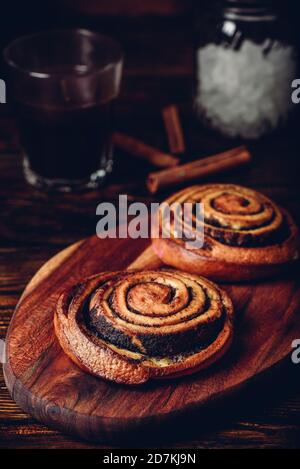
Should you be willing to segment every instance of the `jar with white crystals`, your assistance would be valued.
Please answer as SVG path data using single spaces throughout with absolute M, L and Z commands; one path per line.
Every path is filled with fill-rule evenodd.
M 205 124 L 229 137 L 240 137 L 248 139 L 256 139 L 285 123 L 294 107 L 291 98 L 291 83 L 297 76 L 297 54 L 292 31 L 285 17 L 278 14 L 274 1 L 248 0 L 229 0 L 222 2 L 219 17 L 215 16 L 215 24 L 209 28 L 209 32 L 205 38 L 200 28 L 196 32 L 195 68 L 196 86 L 194 105 L 196 114 Z

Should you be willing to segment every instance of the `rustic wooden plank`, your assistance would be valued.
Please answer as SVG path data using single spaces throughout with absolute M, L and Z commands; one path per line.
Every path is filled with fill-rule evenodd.
M 211 449 L 252 448 L 269 449 L 298 448 L 298 444 L 300 433 L 299 425 L 281 425 L 269 424 L 259 425 L 255 423 L 249 423 L 245 422 L 232 425 L 230 429 L 221 431 L 213 432 L 201 436 L 194 440 L 173 442 L 166 445 L 160 444 L 151 445 L 151 439 L 147 448 L 154 448 L 161 449 L 168 448 Z M 15 426 L 1 425 L 0 436 L 0 448 L 15 448 L 17 443 L 19 449 L 26 448 L 48 448 L 63 449 L 98 448 L 113 449 L 114 447 L 105 445 L 91 444 L 64 436 L 52 430 L 37 424 L 31 423 L 26 423 Z M 134 447 L 139 447 L 138 442 Z
M 96 206 L 103 200 L 117 201 L 119 192 L 131 194 L 131 199 L 149 201 L 154 200 L 161 201 L 175 190 L 172 188 L 151 198 L 141 189 L 135 190 L 125 185 L 123 190 L 118 191 L 119 185 L 113 183 L 110 190 L 80 195 L 47 197 L 26 187 L 22 180 L 19 187 L 11 188 L 9 184 L 3 184 L 0 188 L 0 195 L 5 201 L 0 206 L 0 213 L 1 219 L 13 220 L 9 223 L 1 223 L 0 228 L 0 234 L 2 241 L 2 246 L 6 246 L 7 252 L 0 252 L 0 278 L 5 281 L 5 273 L 2 268 L 9 262 L 10 275 L 7 279 L 11 286 L 4 286 L 0 288 L 14 288 L 20 291 L 39 266 L 60 248 L 87 236 L 94 234 L 97 220 L 96 213 Z M 273 172 L 274 184 L 270 183 L 264 172 L 258 172 L 256 160 L 250 168 L 237 171 L 228 175 L 219 175 L 209 179 L 215 182 L 235 182 L 238 178 L 240 183 L 260 190 L 270 196 L 290 210 L 298 222 L 300 222 L 300 216 L 298 208 L 299 194 L 299 186 L 295 176 L 288 177 L 280 166 Z M 290 164 L 293 176 L 299 174 L 295 161 L 291 157 Z M 260 158 L 259 165 L 267 170 L 269 164 L 268 157 Z M 1 161 L 9 158 L 14 166 L 19 156 L 1 157 Z M 21 247 L 18 252 L 8 251 L 17 245 Z M 3 174 L 1 166 L 0 161 L 0 174 Z M 22 250 L 21 246 L 26 246 L 26 250 Z M 123 178 L 127 178 L 125 172 Z

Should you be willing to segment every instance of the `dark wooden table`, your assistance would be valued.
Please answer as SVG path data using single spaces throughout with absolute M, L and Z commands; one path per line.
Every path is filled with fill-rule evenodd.
M 150 198 L 143 187 L 144 175 L 151 169 L 121 153 L 116 154 L 116 171 L 104 190 L 78 195 L 49 195 L 41 193 L 27 186 L 22 177 L 20 152 L 18 146 L 13 118 L 5 117 L 0 122 L 0 210 L 1 214 L 0 235 L 0 338 L 5 338 L 6 330 L 18 299 L 27 282 L 42 264 L 61 249 L 82 238 L 95 233 L 97 204 L 105 199 L 116 201 L 119 193 L 128 193 L 131 200 L 162 200 L 167 194 L 163 193 L 154 198 Z M 188 144 L 188 152 L 191 157 L 206 155 L 233 146 L 236 142 L 229 142 L 205 131 L 192 121 L 188 103 L 191 94 L 192 70 L 191 33 L 188 27 L 182 28 L 182 23 L 172 18 L 163 22 L 157 21 L 153 32 L 153 22 L 128 20 L 125 26 L 116 20 L 103 23 L 101 27 L 120 39 L 126 48 L 127 56 L 123 93 L 117 109 L 117 127 L 165 149 L 166 143 L 160 112 L 161 107 L 166 103 L 175 102 L 179 104 Z M 162 447 L 193 448 L 229 448 L 248 447 L 271 448 L 300 447 L 300 391 L 299 378 L 300 366 L 289 365 L 278 371 L 274 370 L 266 381 L 252 385 L 250 390 L 236 397 L 229 411 L 211 410 L 210 424 L 201 425 L 201 415 L 196 429 L 179 428 L 173 441 L 162 442 Z M 288 208 L 300 224 L 299 150 L 300 146 L 296 125 L 254 144 L 249 145 L 255 158 L 251 167 L 212 178 L 214 182 L 231 181 L 254 187 L 266 193 Z M 0 373 L 0 448 L 86 448 L 91 446 L 43 426 L 21 411 L 11 399 Z M 152 440 L 149 434 L 149 447 Z

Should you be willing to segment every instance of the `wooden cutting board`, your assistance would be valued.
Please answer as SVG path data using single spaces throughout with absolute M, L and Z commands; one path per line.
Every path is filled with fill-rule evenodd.
M 6 344 L 6 362 L 4 369 L 6 384 L 14 400 L 26 411 L 43 423 L 89 440 L 108 442 L 125 441 L 126 437 L 161 430 L 167 434 L 168 429 L 184 415 L 199 415 L 206 406 L 229 395 L 291 354 L 291 342 L 300 336 L 300 277 L 279 279 L 248 285 L 226 285 L 226 289 L 232 297 L 237 313 L 236 333 L 233 346 L 225 357 L 210 368 L 192 376 L 170 381 L 154 381 L 138 387 L 130 387 L 107 382 L 84 373 L 65 356 L 56 339 L 53 327 L 53 314 L 57 298 L 65 287 L 100 271 L 130 268 L 147 268 L 159 267 L 160 263 L 154 255 L 147 240 L 100 240 L 93 236 L 66 249 L 47 262 L 36 274 L 26 288 L 17 306 L 9 328 Z

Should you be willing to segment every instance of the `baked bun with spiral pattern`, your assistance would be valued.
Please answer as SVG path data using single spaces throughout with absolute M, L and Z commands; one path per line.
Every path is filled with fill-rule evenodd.
M 181 204 L 188 202 L 192 204 L 202 203 L 204 218 L 203 222 L 197 219 L 197 227 L 203 228 L 204 234 L 204 243 L 202 248 L 191 248 L 186 240 L 177 238 L 174 234 L 174 218 L 167 225 L 163 221 L 163 207 L 160 211 L 160 237 L 153 239 L 153 249 L 165 264 L 187 271 L 205 276 L 214 280 L 227 282 L 251 280 L 266 277 L 284 271 L 299 259 L 299 238 L 297 226 L 290 215 L 265 196 L 254 190 L 231 184 L 210 184 L 190 187 L 178 192 L 165 201 L 170 205 L 177 201 Z M 195 211 L 192 211 L 192 222 L 185 229 L 186 239 L 194 239 L 196 226 Z
M 198 276 L 171 270 L 151 271 L 109 272 L 98 274 L 65 291 L 59 299 L 54 321 L 57 338 L 66 354 L 80 367 L 86 371 L 102 378 L 124 384 L 142 384 L 152 378 L 176 377 L 192 373 L 208 366 L 220 358 L 227 350 L 231 344 L 233 331 L 233 308 L 231 300 L 226 293 L 210 281 Z

